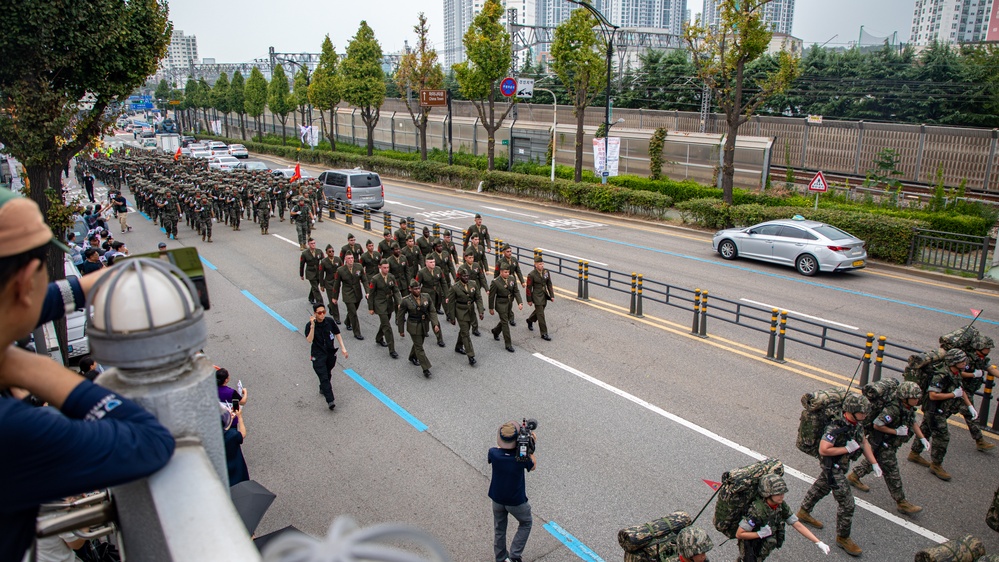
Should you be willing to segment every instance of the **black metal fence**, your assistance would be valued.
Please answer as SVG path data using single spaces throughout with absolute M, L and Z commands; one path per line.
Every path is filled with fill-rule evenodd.
M 908 260 L 908 265 L 923 265 L 953 271 L 972 273 L 976 274 L 978 280 L 983 279 L 987 268 L 990 243 L 990 236 L 975 236 L 921 229 L 915 229 Z

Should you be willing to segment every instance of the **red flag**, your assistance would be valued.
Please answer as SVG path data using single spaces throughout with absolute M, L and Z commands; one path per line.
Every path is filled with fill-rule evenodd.
M 982 310 L 978 310 L 971 308 L 973 309 L 970 309 L 971 312 L 975 318 L 979 317 L 982 312 Z
M 714 491 L 718 491 L 721 485 L 721 483 L 704 479 L 703 482 Z
M 181 154 L 181 149 L 179 146 L 174 156 L 174 161 L 178 161 L 180 159 L 182 152 Z
M 289 181 L 292 182 L 301 179 L 302 175 L 301 177 L 300 163 L 296 163 L 295 170 L 294 174 L 292 176 Z

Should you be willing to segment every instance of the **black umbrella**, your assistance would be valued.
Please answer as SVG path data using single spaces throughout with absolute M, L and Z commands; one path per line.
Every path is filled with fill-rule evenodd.
M 277 496 L 257 482 L 252 480 L 247 480 L 230 487 L 230 493 L 232 502 L 251 536 L 267 510 Z

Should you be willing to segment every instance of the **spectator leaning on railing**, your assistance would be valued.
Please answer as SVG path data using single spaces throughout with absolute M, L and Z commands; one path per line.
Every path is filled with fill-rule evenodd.
M 65 279 L 50 284 L 45 266 L 50 249 L 66 250 L 66 246 L 54 239 L 36 203 L 8 191 L 0 191 L 0 430 L 0 447 L 6 460 L 0 464 L 0 480 L 5 488 L 0 510 L 0 560 L 20 560 L 32 542 L 39 503 L 131 481 L 151 474 L 166 465 L 174 450 L 174 440 L 169 431 L 140 406 L 90 382 L 46 357 L 15 348 L 11 344 L 37 327 L 85 305 L 85 293 L 101 275 L 99 271 L 82 279 Z M 59 410 L 62 414 L 35 407 L 14 396 L 24 396 L 25 391 Z

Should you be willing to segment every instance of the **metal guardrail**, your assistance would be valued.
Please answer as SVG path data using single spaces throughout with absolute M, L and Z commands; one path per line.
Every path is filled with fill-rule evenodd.
M 990 241 L 990 236 L 975 236 L 921 229 L 916 229 L 910 249 L 907 265 L 921 265 L 976 274 L 979 281 L 985 277 Z

